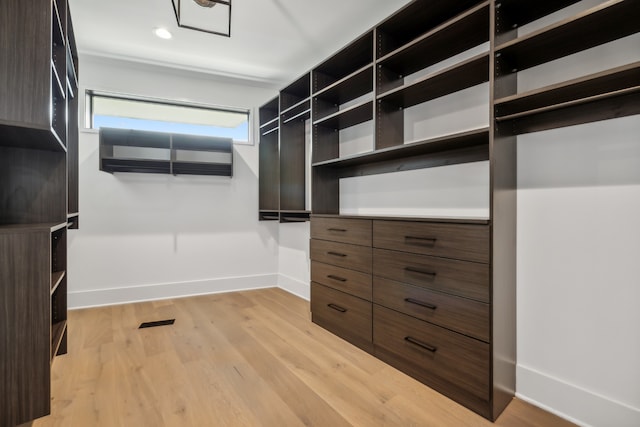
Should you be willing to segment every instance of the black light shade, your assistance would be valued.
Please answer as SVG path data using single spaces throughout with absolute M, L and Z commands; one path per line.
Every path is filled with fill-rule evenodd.
M 178 25 L 180 27 L 222 36 L 230 37 L 231 21 L 231 0 L 172 0 L 174 10 Z

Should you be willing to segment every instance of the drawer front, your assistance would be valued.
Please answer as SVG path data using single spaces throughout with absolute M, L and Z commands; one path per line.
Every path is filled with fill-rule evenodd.
M 455 296 L 435 292 L 422 288 L 374 276 L 373 283 L 373 302 L 386 307 L 473 337 L 484 341 L 489 342 L 490 313 L 489 304 Z
M 412 254 L 380 249 L 373 249 L 373 275 L 450 294 L 464 297 L 487 303 L 489 302 L 489 265 L 485 264 Z
M 372 303 L 322 285 L 311 282 L 311 303 L 312 321 L 349 342 L 367 351 L 372 353 Z
M 372 297 L 372 276 L 369 274 L 326 264 L 314 261 L 311 261 L 311 280 L 313 281 L 358 297 L 370 301 Z
M 313 217 L 311 221 L 310 232 L 312 238 L 366 246 L 371 246 L 372 238 L 372 220 L 370 220 Z
M 348 244 L 325 241 L 323 240 L 311 239 L 311 256 L 311 260 L 367 273 L 371 273 L 372 251 L 370 247 L 359 246 Z
M 383 360 L 393 359 L 391 363 L 400 369 L 416 374 L 421 381 L 431 382 L 435 389 L 446 388 L 450 384 L 483 400 L 489 400 L 490 351 L 489 344 L 444 329 L 374 304 L 373 309 L 373 338 L 376 356 L 379 352 L 386 356 Z
M 420 254 L 478 262 L 488 263 L 490 250 L 489 243 L 489 225 L 454 224 L 402 221 L 389 221 L 375 220 L 373 224 L 373 246 L 377 248 L 390 249 Z

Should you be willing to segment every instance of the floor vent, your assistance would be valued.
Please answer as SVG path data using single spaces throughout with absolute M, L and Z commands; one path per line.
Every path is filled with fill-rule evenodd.
M 145 322 L 141 324 L 140 323 L 139 329 L 146 328 L 162 326 L 169 325 L 173 325 L 175 321 L 175 319 L 168 319 L 166 320 L 155 321 L 149 322 Z

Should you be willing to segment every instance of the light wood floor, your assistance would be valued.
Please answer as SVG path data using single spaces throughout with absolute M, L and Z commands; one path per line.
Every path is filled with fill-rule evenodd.
M 57 358 L 53 366 L 52 415 L 33 422 L 34 427 L 55 426 L 73 427 L 118 426 L 261 426 L 274 427 L 317 426 L 322 427 L 371 426 L 492 426 L 489 422 L 311 323 L 308 302 L 277 289 L 261 290 L 71 311 L 69 315 L 69 354 Z M 561 427 L 574 425 L 515 399 L 497 422 L 498 426 Z M 140 322 L 176 318 L 176 325 L 138 330 Z

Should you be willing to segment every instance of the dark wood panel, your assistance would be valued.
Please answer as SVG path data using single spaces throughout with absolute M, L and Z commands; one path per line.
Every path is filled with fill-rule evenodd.
M 259 122 L 260 126 L 262 126 L 269 122 L 270 122 L 279 117 L 279 97 L 276 97 L 271 100 L 259 108 Z
M 259 148 L 259 210 L 279 210 L 279 161 L 278 138 L 278 131 L 265 136 L 261 136 Z
M 364 219 L 352 219 L 332 218 L 314 217 L 311 223 L 310 236 L 314 239 L 320 239 L 365 246 L 371 246 L 372 240 L 372 221 Z
M 74 98 L 69 100 L 68 109 L 67 155 L 68 183 L 68 204 L 67 209 L 68 213 L 75 213 L 79 212 L 79 151 L 78 110 L 78 94 Z
M 490 345 L 482 342 L 374 304 L 373 309 L 373 338 L 376 354 L 380 348 L 396 357 L 393 365 L 400 365 L 400 369 L 405 366 L 420 373 L 420 377 L 425 379 L 436 389 L 444 388 L 446 392 L 455 395 L 455 389 L 446 387 L 446 382 L 479 398 L 488 402 L 490 397 Z
M 368 301 L 372 301 L 372 275 L 349 269 L 326 264 L 319 262 L 311 261 L 311 280 L 313 281 L 360 298 Z
M 488 263 L 490 259 L 490 246 L 489 237 L 490 227 L 485 225 L 451 224 L 403 221 L 373 221 L 373 246 L 377 248 L 391 249 L 401 251 L 477 262 Z
M 552 13 L 579 2 L 581 0 L 538 0 L 534 2 L 524 2 L 521 0 L 501 0 L 500 5 L 496 12 L 499 16 L 501 21 L 506 28 L 515 27 L 519 27 L 527 24 Z
M 281 123 L 280 130 L 280 157 L 279 161 L 280 177 L 280 209 L 285 210 L 305 210 L 306 206 L 305 193 L 305 184 L 306 180 L 305 167 L 306 164 L 305 159 L 306 154 L 305 139 L 305 122 L 301 120 L 290 121 L 285 125 Z
M 374 105 L 372 100 L 357 104 L 336 112 L 320 119 L 314 122 L 314 125 L 318 125 L 335 130 L 341 130 L 372 120 L 373 116 L 373 111 Z
M 45 229 L 39 232 L 35 231 L 0 234 L 0 305 L 0 386 L 0 411 L 3 425 L 13 426 L 48 414 L 50 409 L 50 295 L 51 282 L 49 261 L 50 241 L 50 231 Z
M 27 223 L 66 222 L 67 214 L 67 183 L 66 179 L 67 167 L 65 152 L 60 152 L 33 150 L 10 147 L 0 147 L 0 224 Z
M 0 122 L 14 122 L 46 129 L 50 129 L 51 53 L 51 17 L 52 9 L 49 4 L 17 0 L 1 0 L 0 5 L 0 73 L 0 85 L 2 92 L 0 99 Z M 2 138 L 0 136 L 0 145 L 3 145 Z
M 281 113 L 309 97 L 311 93 L 311 78 L 310 73 L 306 73 L 298 79 L 285 88 L 280 93 L 280 111 Z
M 372 303 L 316 283 L 311 283 L 311 303 L 312 321 L 342 338 L 368 352 L 373 352 L 372 337 Z
M 338 176 L 332 168 L 316 168 L 315 166 L 312 170 L 312 212 L 320 214 L 339 214 L 339 181 Z
M 405 283 L 437 291 L 468 298 L 483 302 L 490 303 L 489 280 L 489 265 L 485 264 L 427 256 L 380 249 L 373 249 L 373 276 L 378 276 Z
M 373 91 L 373 78 L 374 74 L 372 65 L 367 65 L 342 79 L 328 86 L 321 92 L 314 95 L 314 101 L 321 101 L 331 107 L 337 108 L 339 106 Z M 315 108 L 313 113 L 314 117 L 314 121 L 318 120 L 334 112 L 332 108 Z M 322 107 L 322 104 L 315 103 L 316 107 Z
M 420 319 L 487 342 L 490 340 L 490 308 L 489 304 L 431 291 L 426 289 L 378 277 L 373 277 L 373 302 L 386 307 Z
M 315 239 L 311 239 L 310 244 L 311 260 L 318 261 L 323 263 L 351 269 L 367 273 L 371 273 L 372 267 L 372 249 L 367 247 Z

